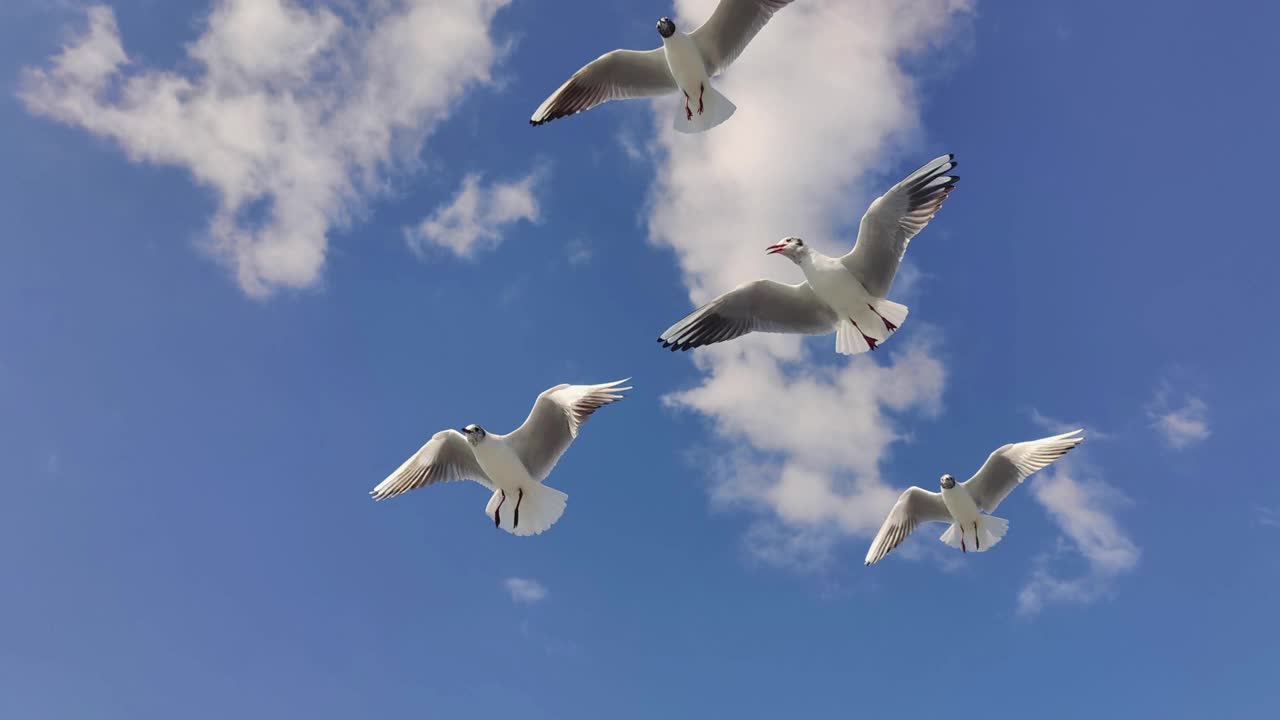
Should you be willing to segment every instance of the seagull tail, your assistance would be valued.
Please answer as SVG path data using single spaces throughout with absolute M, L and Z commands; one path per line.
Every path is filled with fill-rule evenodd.
M 909 309 L 907 306 L 884 299 L 878 299 L 871 303 L 872 308 L 879 317 L 886 330 L 893 332 L 904 323 L 909 313 Z
M 977 531 L 972 527 L 961 528 L 955 524 L 950 525 L 946 532 L 939 538 L 942 542 L 956 549 L 962 549 L 967 552 L 984 552 L 997 544 L 1008 531 L 1008 521 L 1002 518 L 982 514 L 977 522 Z
M 699 98 L 691 96 L 689 103 L 692 114 L 691 119 L 686 111 L 682 96 L 676 95 L 681 102 L 677 103 L 677 111 L 674 123 L 674 129 L 680 132 L 690 134 L 703 132 L 721 124 L 734 114 L 736 107 L 731 101 L 707 82 L 704 88 L 702 100 L 703 109 L 701 113 L 697 112 Z
M 836 351 L 841 354 L 852 355 L 876 349 L 895 332 L 906 321 L 909 311 L 907 306 L 884 299 L 877 299 L 868 303 L 865 308 L 854 312 L 852 316 L 838 323 L 836 333 Z
M 499 512 L 499 527 L 514 535 L 523 536 L 540 534 L 559 520 L 564 511 L 567 501 L 567 494 L 539 483 L 524 490 L 522 499 L 508 492 L 504 502 L 501 491 L 495 491 L 485 509 L 486 516 L 492 521 L 495 511 Z M 519 522 L 516 526 L 515 510 L 519 499 Z
M 854 326 L 852 322 L 842 321 L 837 325 L 836 336 L 836 352 L 843 355 L 854 355 L 865 352 L 871 349 L 864 337 Z

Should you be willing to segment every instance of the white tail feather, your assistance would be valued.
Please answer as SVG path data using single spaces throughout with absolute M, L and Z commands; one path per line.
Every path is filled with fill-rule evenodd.
M 877 314 L 884 320 L 900 328 L 905 321 L 909 313 L 909 308 L 905 305 L 893 302 L 886 299 L 881 299 L 872 302 L 871 304 Z
M 504 502 L 501 489 L 494 492 L 484 510 L 488 518 L 493 519 L 495 511 L 499 512 L 499 527 L 514 535 L 523 536 L 539 534 L 553 525 L 563 514 L 567 501 L 567 494 L 542 484 L 538 484 L 524 490 L 522 500 L 518 493 L 507 493 Z M 519 525 L 515 525 L 515 510 L 519 499 Z
M 949 546 L 969 552 L 984 552 L 997 544 L 1008 531 L 1008 521 L 1002 518 L 986 515 L 981 515 L 978 520 L 976 533 L 972 525 L 962 528 L 955 524 L 950 525 L 939 539 Z
M 736 110 L 736 106 L 707 82 L 705 85 L 702 97 L 703 113 L 697 113 L 698 99 L 695 95 L 689 98 L 689 106 L 692 111 L 692 118 L 685 110 L 684 98 L 680 95 L 673 129 L 683 133 L 700 133 L 717 126 L 727 120 Z
M 871 349 L 859 330 L 849 320 L 838 323 L 836 334 L 836 352 L 844 355 L 854 355 L 869 351 Z

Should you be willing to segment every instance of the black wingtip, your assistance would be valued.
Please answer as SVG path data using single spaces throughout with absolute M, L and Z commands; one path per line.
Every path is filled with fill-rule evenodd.
M 540 126 L 557 120 L 575 115 L 582 111 L 581 110 L 562 114 L 552 114 L 539 120 L 530 119 L 529 122 L 531 126 Z

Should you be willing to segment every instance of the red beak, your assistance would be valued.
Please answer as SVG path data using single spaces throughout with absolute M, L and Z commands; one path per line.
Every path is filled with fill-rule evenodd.
M 766 254 L 774 254 L 778 253 L 782 251 L 787 247 L 787 243 L 779 243 L 769 246 L 766 250 Z

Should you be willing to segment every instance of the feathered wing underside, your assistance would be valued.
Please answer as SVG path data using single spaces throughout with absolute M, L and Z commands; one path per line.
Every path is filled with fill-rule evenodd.
M 451 429 L 438 432 L 414 454 L 370 492 L 374 500 L 383 500 L 423 486 L 445 481 L 470 479 L 492 489 L 492 482 L 481 468 L 470 445 L 460 432 Z
M 615 50 L 605 54 L 580 69 L 542 103 L 530 118 L 530 124 L 535 126 L 587 110 L 607 101 L 660 95 L 675 91 L 677 86 L 669 71 L 663 48 L 647 51 Z
M 814 335 L 828 334 L 836 329 L 839 317 L 813 291 L 807 283 L 790 285 L 768 280 L 757 280 L 742 285 L 702 306 L 663 332 L 657 340 L 673 350 L 687 350 L 737 338 L 751 332 L 771 332 Z
M 873 202 L 863 216 L 854 248 L 840 259 L 845 266 L 873 296 L 882 298 L 887 296 L 899 265 L 911 239 L 923 229 L 939 210 L 960 178 L 949 173 L 957 166 L 953 155 L 948 154 L 934 159 L 905 178 Z
M 1031 441 L 1005 445 L 993 452 L 976 474 L 962 485 L 982 511 L 992 513 L 1009 493 L 1029 476 L 1057 460 L 1083 441 L 1082 430 L 1075 430 L 1068 433 Z
M 867 566 L 876 563 L 905 540 L 918 525 L 928 522 L 951 522 L 951 516 L 940 494 L 927 491 L 917 487 L 911 487 L 902 493 L 873 540 L 864 561 Z
M 734 61 L 777 11 L 789 4 L 794 0 L 721 0 L 715 11 L 705 23 L 689 35 L 700 51 L 707 69 L 708 76 L 714 76 L 723 71 Z
M 539 395 L 528 417 L 522 425 L 505 438 L 522 461 L 532 477 L 541 480 L 547 476 L 576 436 L 584 423 L 597 409 L 623 398 L 622 393 L 632 387 L 620 387 L 628 378 L 610 383 L 591 385 L 573 385 L 563 384 L 550 388 Z

